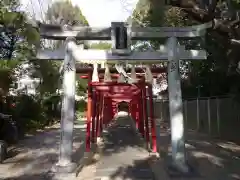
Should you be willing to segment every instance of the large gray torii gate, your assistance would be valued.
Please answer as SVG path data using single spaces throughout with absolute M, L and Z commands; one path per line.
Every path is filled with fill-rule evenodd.
M 56 171 L 67 173 L 73 171 L 76 166 L 72 161 L 73 128 L 74 122 L 74 107 L 75 89 L 76 63 L 105 63 L 109 64 L 122 62 L 126 61 L 131 64 L 137 64 L 141 62 L 143 64 L 153 64 L 168 60 L 168 77 L 169 103 L 171 127 L 172 163 L 179 171 L 185 173 L 189 171 L 186 161 L 185 151 L 184 128 L 180 75 L 179 70 L 179 60 L 199 60 L 206 59 L 206 52 L 203 50 L 187 50 L 182 46 L 179 45 L 177 38 L 193 38 L 204 35 L 206 30 L 212 24 L 206 24 L 181 28 L 171 27 L 148 27 L 144 28 L 140 27 L 127 27 L 122 23 L 112 23 L 112 27 L 104 28 L 78 27 L 64 27 L 56 25 L 39 24 L 41 38 L 59 40 L 66 40 L 65 48 L 56 50 L 38 50 L 37 59 L 54 60 L 64 60 L 64 64 L 63 93 L 64 91 L 61 121 L 61 136 L 59 160 L 56 166 Z M 157 40 L 168 37 L 166 45 L 156 52 L 130 52 L 129 47 L 131 44 L 131 40 Z M 110 51 L 102 50 L 84 50 L 83 45 L 77 45 L 74 40 L 112 40 L 114 48 Z

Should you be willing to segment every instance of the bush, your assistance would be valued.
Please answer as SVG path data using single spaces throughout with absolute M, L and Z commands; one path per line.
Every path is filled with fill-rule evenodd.
M 16 96 L 15 107 L 13 107 L 12 114 L 13 115 L 18 127 L 18 128 L 22 135 L 23 134 L 27 131 L 34 129 L 35 130 L 36 129 L 43 128 L 45 124 L 46 124 L 48 120 L 45 116 L 44 112 L 42 109 L 40 101 L 36 99 L 33 96 L 21 95 L 17 97 Z
M 4 111 L 1 111 L 4 113 L 13 115 L 13 119 L 15 120 L 20 134 L 23 135 L 27 132 L 34 130 L 43 128 L 48 125 L 51 125 L 56 119 L 59 120 L 61 115 L 61 96 L 57 95 L 55 95 L 49 96 L 43 99 L 37 99 L 36 97 L 32 96 L 25 95 L 21 95 L 16 97 L 11 96 L 7 97 L 7 103 L 4 104 Z M 87 107 L 87 105 L 86 101 L 82 100 L 80 101 L 75 101 L 75 108 L 76 112 L 82 112 L 86 111 Z
M 57 104 L 59 103 L 60 97 L 58 96 L 51 96 L 43 100 L 35 98 L 34 96 L 22 95 L 15 97 L 8 97 L 7 106 L 7 110 L 5 107 L 5 112 L 3 113 L 12 114 L 14 119 L 16 122 L 19 131 L 21 135 L 24 135 L 24 133 L 30 131 L 43 128 L 48 125 L 51 125 L 55 120 L 55 119 L 60 117 L 60 112 L 57 108 Z
M 35 99 L 33 98 L 35 97 L 24 95 L 22 95 L 17 98 L 17 100 L 15 110 L 15 115 L 22 118 L 29 119 L 37 119 L 41 113 L 41 105 L 39 101 Z
M 53 95 L 53 96 L 48 97 L 43 100 L 43 104 L 44 110 L 49 117 L 54 118 L 59 118 L 61 114 L 61 108 L 59 106 L 61 103 L 61 96 L 57 95 Z
M 87 108 L 87 102 L 83 100 L 79 100 L 81 101 L 76 101 L 75 108 L 77 112 L 85 112 Z

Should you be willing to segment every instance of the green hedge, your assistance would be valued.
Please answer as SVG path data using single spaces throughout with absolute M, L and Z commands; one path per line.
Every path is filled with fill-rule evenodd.
M 76 103 L 75 107 L 77 112 L 85 112 L 87 109 L 87 102 L 83 100 L 79 101 L 76 101 Z
M 45 98 L 43 99 L 38 99 L 33 96 L 21 95 L 20 96 L 14 97 L 11 96 L 7 97 L 7 103 L 4 103 L 4 107 L 2 110 L 3 113 L 9 114 L 13 115 L 14 120 L 16 120 L 19 131 L 22 135 L 29 131 L 38 129 L 43 128 L 48 125 L 50 125 L 57 120 L 60 120 L 61 112 L 61 97 L 57 95 L 53 95 Z M 85 112 L 87 108 L 87 104 L 86 102 L 82 100 L 83 101 L 76 101 L 75 108 L 77 112 Z
M 13 117 L 17 124 L 19 130 L 22 135 L 26 132 L 38 129 L 43 128 L 48 125 L 51 125 L 55 120 L 60 118 L 60 111 L 57 107 L 61 98 L 58 96 L 51 96 L 44 99 L 43 100 L 35 98 L 36 97 L 24 95 L 22 95 L 15 97 L 10 97 L 12 96 L 7 97 L 7 102 L 5 105 L 3 113 L 9 114 L 13 115 Z

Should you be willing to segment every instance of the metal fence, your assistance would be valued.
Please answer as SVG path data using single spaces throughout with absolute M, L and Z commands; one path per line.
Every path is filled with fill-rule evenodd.
M 240 139 L 240 104 L 235 101 L 231 98 L 197 98 L 199 99 L 183 100 L 183 107 L 185 127 L 188 129 L 198 130 L 200 132 L 207 133 L 215 137 L 224 137 L 231 140 L 235 140 Z M 154 109 L 155 117 L 157 120 L 157 124 L 161 121 L 169 122 L 169 104 L 168 100 L 155 100 Z

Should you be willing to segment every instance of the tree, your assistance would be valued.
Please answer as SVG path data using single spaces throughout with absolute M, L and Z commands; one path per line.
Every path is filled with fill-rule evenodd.
M 101 41 L 98 43 L 93 43 L 89 45 L 89 48 L 92 49 L 99 49 L 104 50 L 111 49 L 112 45 L 112 44 L 107 42 Z
M 221 77 L 224 79 L 219 82 L 220 86 L 219 88 L 229 86 L 228 92 L 231 92 L 231 89 L 240 89 L 240 83 L 238 83 L 240 79 L 239 73 L 239 47 L 240 31 L 239 27 L 240 23 L 239 16 L 240 5 L 238 1 L 234 0 L 224 1 L 212 0 L 214 1 L 204 1 L 198 2 L 194 0 L 189 1 L 181 0 L 174 1 L 168 1 L 171 5 L 179 7 L 191 18 L 199 23 L 204 23 L 211 22 L 212 25 L 208 31 L 206 37 L 206 48 L 210 55 L 208 59 L 211 63 L 211 66 L 205 67 L 205 72 L 208 71 L 208 75 L 210 78 L 204 80 L 215 87 L 216 80 L 213 79 L 216 77 Z M 217 88 L 213 88 L 216 90 Z
M 39 34 L 36 29 L 35 29 L 30 25 L 29 25 L 27 17 L 23 12 L 18 12 L 18 10 L 20 6 L 20 4 L 18 0 L 6 0 L 0 2 L 0 33 L 1 31 L 0 38 L 0 58 L 3 59 L 13 59 L 11 58 L 22 60 L 26 60 L 28 56 L 32 55 L 33 51 L 33 44 L 39 41 Z
M 85 17 L 82 13 L 80 8 L 77 6 L 73 6 L 71 3 L 71 1 L 56 1 L 49 7 L 45 15 L 46 19 L 47 22 L 51 24 L 56 24 L 78 26 L 87 26 L 89 25 L 88 22 Z M 63 45 L 64 42 L 62 41 L 55 42 L 57 41 L 55 41 L 52 48 L 58 48 L 58 47 Z M 80 41 L 76 43 L 83 43 Z
M 12 83 L 13 79 L 13 71 L 21 61 L 24 61 L 34 54 L 34 45 L 39 39 L 39 33 L 32 26 L 28 24 L 28 20 L 26 15 L 22 12 L 18 12 L 20 5 L 18 0 L 6 0 L 0 2 L 0 56 L 1 60 L 0 65 L 0 73 L 1 75 L 0 86 L 3 94 L 7 94 L 9 88 Z
M 189 22 L 185 13 L 184 13 L 178 8 L 168 6 L 164 6 L 164 5 L 163 1 L 158 1 L 157 5 L 153 4 L 153 2 L 149 0 L 139 0 L 131 16 L 132 17 L 129 17 L 127 21 L 133 23 L 133 25 L 138 25 L 146 27 L 153 27 L 168 26 L 172 26 L 172 27 L 176 26 L 183 27 L 181 26 L 185 26 L 190 23 Z M 159 48 L 159 44 L 163 44 L 165 40 L 165 39 L 161 40 L 155 41 L 150 41 L 152 49 L 157 49 Z M 134 43 L 138 43 L 140 42 L 136 42 Z
M 163 1 L 149 0 L 139 0 L 139 5 L 143 1 L 149 5 L 140 5 L 134 10 L 133 17 L 133 21 L 136 19 L 141 22 L 145 26 L 176 26 L 178 27 L 208 22 L 214 22 L 212 28 L 208 29 L 206 36 L 199 39 L 180 42 L 190 48 L 206 49 L 209 55 L 207 61 L 197 62 L 191 62 L 189 72 L 190 84 L 187 83 L 188 88 L 191 88 L 195 90 L 195 94 L 197 94 L 197 87 L 202 85 L 205 95 L 215 95 L 229 93 L 233 87 L 233 89 L 240 87 L 235 81 L 240 78 L 236 71 L 239 53 L 238 46 L 232 43 L 236 41 L 230 39 L 238 36 L 234 36 L 232 24 L 234 28 L 239 23 L 234 16 L 238 7 L 232 3 L 232 12 L 231 19 L 228 18 L 224 20 L 224 17 L 220 14 L 225 10 L 222 6 L 225 2 L 221 2 L 219 1 L 217 6 L 215 0 L 210 3 L 207 1 L 198 1 L 198 3 L 194 0 L 189 1 L 185 0 L 172 0 L 168 1 L 171 6 L 167 6 Z M 221 81 L 216 80 L 216 77 L 221 77 Z M 154 48 L 158 48 L 158 43 L 163 43 L 159 41 Z M 230 88 L 225 88 L 227 83 Z M 145 13 L 138 13 L 143 12 Z
M 88 25 L 88 23 L 85 17 L 82 13 L 79 7 L 75 6 L 72 5 L 70 1 L 56 1 L 49 7 L 45 15 L 46 19 L 47 22 L 51 24 L 60 24 L 65 25 L 63 24 L 76 25 L 84 25 L 84 26 Z M 60 88 L 60 81 L 61 75 L 59 72 L 59 68 L 60 70 L 61 63 L 53 61 L 36 61 L 34 64 L 37 71 L 35 74 L 41 78 L 41 84 L 39 87 L 40 92 L 43 94 L 56 92 L 56 90 Z M 43 44 L 44 48 L 50 48 L 55 49 L 63 45 L 64 41 L 53 41 L 53 42 L 50 47 L 45 44 Z
M 189 21 L 185 13 L 183 12 L 178 8 L 169 6 L 164 6 L 164 5 L 163 1 L 158 1 L 158 5 L 157 6 L 153 5 L 153 1 L 143 0 L 139 0 L 137 5 L 132 15 L 130 20 L 130 18 L 127 20 L 132 22 L 132 23 L 139 26 L 150 27 L 168 26 L 175 27 L 182 27 L 194 22 Z M 166 39 L 161 39 L 163 40 L 154 41 L 142 42 L 143 41 L 136 42 L 134 49 L 146 51 L 148 48 L 158 50 L 160 43 L 161 45 L 165 43 Z M 180 64 L 182 64 L 182 69 L 181 67 L 180 71 L 184 77 L 185 76 L 189 74 L 186 74 L 188 66 L 187 63 L 189 63 L 184 61 Z M 165 66 L 166 68 L 167 63 L 160 62 L 158 66 Z M 182 44 L 186 44 L 188 42 L 182 42 Z
M 237 0 L 233 0 L 227 1 L 226 0 L 222 1 L 215 0 L 211 1 L 201 0 L 203 1 L 189 0 L 191 1 L 185 0 L 168 0 L 168 4 L 178 8 L 187 15 L 189 22 L 193 22 L 202 23 L 212 22 L 212 26 L 209 30 L 207 36 L 208 34 L 208 44 L 212 44 L 216 45 L 214 41 L 217 41 L 217 44 L 222 44 L 225 50 L 229 54 L 228 59 L 230 59 L 230 64 L 229 62 L 230 68 L 236 69 L 238 61 L 237 55 L 238 57 L 238 50 L 236 53 L 235 49 L 239 49 L 234 44 L 239 44 L 240 34 L 239 23 L 240 25 L 239 15 L 239 11 L 240 5 Z M 160 6 L 161 2 L 153 0 L 149 1 L 152 7 Z M 161 14 L 156 12 L 156 14 L 152 13 L 150 14 L 151 18 L 156 17 L 160 22 L 160 18 L 157 18 L 157 14 Z M 155 13 L 154 9 L 151 10 Z
M 71 1 L 56 1 L 56 2 L 52 4 L 49 8 L 46 13 L 46 19 L 49 23 L 54 24 L 62 24 L 77 25 L 81 25 L 88 26 L 88 22 L 78 6 L 73 6 L 71 3 Z

